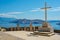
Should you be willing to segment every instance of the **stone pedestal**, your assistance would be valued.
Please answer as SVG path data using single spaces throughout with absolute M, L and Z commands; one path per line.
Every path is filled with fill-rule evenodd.
M 49 28 L 50 32 L 54 32 L 53 28 L 51 26 L 48 22 L 44 22 L 42 25 L 42 28 L 45 29 Z

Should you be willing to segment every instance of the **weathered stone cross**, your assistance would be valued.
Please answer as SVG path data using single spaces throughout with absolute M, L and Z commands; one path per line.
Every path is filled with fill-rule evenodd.
M 51 8 L 52 7 L 47 7 L 47 3 L 45 1 L 45 7 L 40 9 L 44 9 L 45 11 L 45 22 L 47 22 L 47 9 Z

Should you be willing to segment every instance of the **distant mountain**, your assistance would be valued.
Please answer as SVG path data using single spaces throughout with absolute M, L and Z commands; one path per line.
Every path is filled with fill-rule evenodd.
M 0 17 L 0 23 L 6 23 L 4 22 L 13 23 L 22 23 L 20 24 L 26 23 L 27 24 L 31 22 L 31 20 L 33 24 L 38 24 L 44 22 L 43 20 L 37 19 L 32 20 L 28 19 L 20 19 L 10 18 Z M 52 22 L 57 23 L 55 22 L 59 22 L 60 24 L 60 20 L 49 20 L 51 21 L 47 21 L 51 23 Z
M 31 21 L 33 25 L 34 24 L 38 24 L 44 22 L 43 20 L 35 20 L 23 19 L 18 19 L 14 20 L 10 23 L 19 23 L 24 24 L 22 23 L 29 24 L 30 24 Z
M 0 23 L 3 22 L 1 23 L 8 22 L 9 22 L 13 20 L 17 20 L 14 18 L 10 18 L 0 17 Z
M 11 23 L 21 23 L 21 24 L 26 22 L 31 20 L 23 19 L 15 19 L 17 20 L 12 20 Z
M 9 23 L 13 20 L 17 20 L 14 18 L 10 18 L 0 17 L 0 27 L 8 27 L 6 28 L 10 27 L 11 23 Z
M 30 20 L 30 19 L 15 19 L 15 18 L 4 18 L 4 17 L 0 17 L 0 27 L 7 27 L 7 28 L 10 27 L 12 25 L 13 27 L 16 27 L 16 23 L 18 23 L 21 24 L 20 26 L 24 26 L 24 24 L 30 24 L 31 21 L 34 26 L 34 24 L 37 24 L 38 27 L 38 24 L 42 24 L 44 21 L 39 19 Z M 60 20 L 50 20 L 50 21 L 47 21 L 52 24 L 52 23 L 56 25 L 60 25 Z M 26 25 L 26 26 L 28 26 Z M 23 25 L 22 24 L 23 24 Z M 39 26 L 40 26 L 40 25 Z
M 36 20 L 24 19 L 20 19 L 10 18 L 0 17 L 0 23 L 21 23 L 21 24 L 25 23 L 26 24 L 30 24 L 31 20 L 32 22 L 32 24 L 38 24 L 43 22 L 43 20 L 35 19 Z
M 26 19 L 21 19 L 9 18 L 0 17 L 0 27 L 4 27 L 8 28 L 12 25 L 14 28 L 16 25 L 16 23 L 22 24 L 30 24 L 31 21 L 32 23 L 33 24 L 39 24 L 43 22 L 43 20 L 37 20 L 39 19 L 34 20 Z M 23 26 L 24 26 L 25 25 L 23 25 Z
M 33 22 L 31 23 L 36 24 L 40 24 L 45 21 L 37 19 L 36 19 L 31 21 Z

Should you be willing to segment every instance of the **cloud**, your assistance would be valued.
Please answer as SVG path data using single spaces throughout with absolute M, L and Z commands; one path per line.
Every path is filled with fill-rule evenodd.
M 38 10 L 30 10 L 33 12 L 40 11 Z
M 24 13 L 22 12 L 7 12 L 6 14 L 12 15 Z
M 19 18 L 15 15 L 0 15 L 0 17 L 12 18 Z
M 0 13 L 0 17 L 4 17 L 11 18 L 19 18 L 16 16 L 20 14 L 24 12 L 9 12 L 7 13 Z
M 47 11 L 54 12 L 60 11 L 60 7 L 56 7 L 54 8 L 47 9 L 49 10 Z M 44 11 L 43 9 L 37 8 L 29 11 L 33 12 Z
M 16 15 L 12 15 L 4 14 L 0 14 L 0 17 L 4 17 L 11 18 L 17 18 L 17 16 Z
M 60 11 L 60 7 L 54 7 L 56 8 L 51 8 L 49 11 L 55 12 Z
M 17 16 L 23 13 L 26 13 L 24 12 L 8 12 L 6 13 L 0 13 L 0 17 L 4 17 L 13 18 L 20 18 Z M 60 11 L 60 7 L 57 7 L 53 8 L 53 7 L 47 11 L 53 12 L 57 12 Z M 35 9 L 27 11 L 25 12 L 40 12 L 45 10 L 38 8 Z
M 36 12 L 41 11 L 40 8 L 35 8 L 37 9 L 30 10 L 30 12 Z

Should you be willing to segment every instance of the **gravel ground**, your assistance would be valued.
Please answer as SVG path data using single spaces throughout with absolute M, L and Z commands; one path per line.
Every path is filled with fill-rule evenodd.
M 24 40 L 24 39 L 13 36 L 2 32 L 0 32 L 0 40 Z
M 58 34 L 59 33 L 55 33 L 55 35 L 51 36 L 50 37 L 46 36 L 35 35 L 31 35 L 29 34 L 33 32 L 23 31 L 7 31 L 9 32 L 4 32 L 4 33 L 15 36 L 19 38 L 21 38 L 27 40 L 60 40 L 60 33 Z

